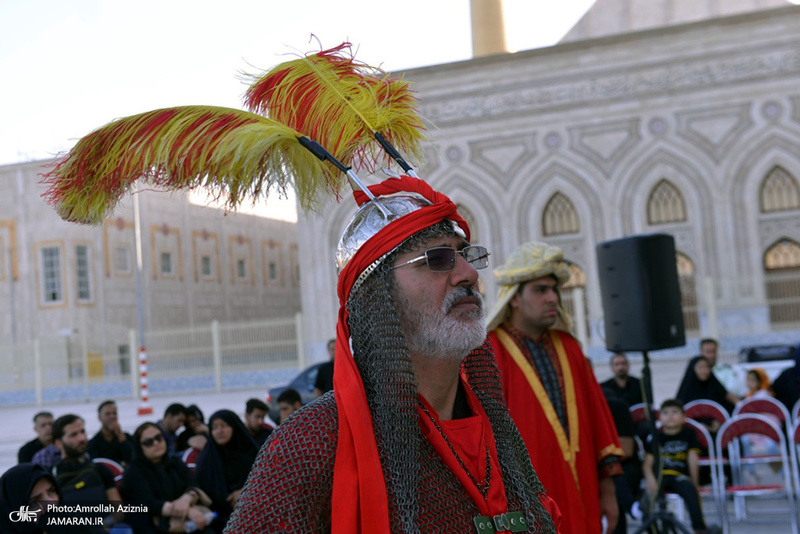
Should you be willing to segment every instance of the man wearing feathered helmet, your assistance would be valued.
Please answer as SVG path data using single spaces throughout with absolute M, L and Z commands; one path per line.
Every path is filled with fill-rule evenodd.
M 552 516 L 560 515 L 538 480 L 505 405 L 497 368 L 485 340 L 483 300 L 476 288 L 478 271 L 489 263 L 486 248 L 469 244 L 469 228 L 449 199 L 420 180 L 403 176 L 369 187 L 378 200 L 370 201 L 360 190 L 354 195 L 361 206 L 344 232 L 337 251 L 339 310 L 333 390 L 294 414 L 275 431 L 259 453 L 226 532 L 448 532 L 557 532 Z
M 570 272 L 560 249 L 540 242 L 530 242 L 518 247 L 494 274 L 499 287 L 497 302 L 487 321 L 490 339 L 502 377 L 506 401 L 513 419 L 525 442 L 533 465 L 549 496 L 555 500 L 564 517 L 561 532 L 578 534 L 601 533 L 601 517 L 605 516 L 608 523 L 607 531 L 612 532 L 619 517 L 612 477 L 622 474 L 619 459 L 622 453 L 611 415 L 591 368 L 578 343 L 570 334 L 571 320 L 561 304 L 560 289 L 569 280 Z

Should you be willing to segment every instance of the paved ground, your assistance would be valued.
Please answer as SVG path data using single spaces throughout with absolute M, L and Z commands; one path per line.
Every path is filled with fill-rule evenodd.
M 16 453 L 21 444 L 33 438 L 31 416 L 40 409 L 48 409 L 58 416 L 67 413 L 77 413 L 87 421 L 87 431 L 91 436 L 100 428 L 96 416 L 96 401 L 50 404 L 40 407 L 28 405 L 22 406 L 6 406 L 2 407 L 3 430 L 0 434 L 0 474 L 16 463 Z M 157 396 L 151 399 L 153 416 L 140 416 L 136 413 L 140 403 L 132 399 L 118 400 L 120 422 L 126 431 L 131 432 L 142 422 L 159 418 L 168 404 L 175 402 L 199 405 L 207 417 L 217 409 L 227 408 L 243 414 L 245 401 L 252 397 L 264 398 L 266 388 L 229 391 L 221 393 L 182 393 L 172 396 Z M 684 371 L 686 359 L 663 359 L 651 355 L 654 396 L 657 404 L 674 395 Z M 731 532 L 735 534 L 751 534 L 765 532 L 772 534 L 792 533 L 786 512 L 778 512 L 772 515 L 778 519 L 787 518 L 787 523 L 772 525 L 734 525 Z M 607 363 L 602 361 L 595 364 L 595 370 L 598 380 L 605 380 L 611 376 Z M 641 358 L 631 354 L 631 375 L 640 376 L 642 365 Z M 778 508 L 779 504 L 766 502 L 757 504 L 756 509 L 766 510 Z M 724 361 L 734 364 L 733 357 L 724 357 Z M 629 532 L 636 532 L 636 525 L 630 525 Z M 705 510 L 710 518 L 710 506 Z

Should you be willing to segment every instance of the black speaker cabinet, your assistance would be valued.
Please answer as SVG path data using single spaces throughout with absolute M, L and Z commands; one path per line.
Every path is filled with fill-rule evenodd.
M 685 334 L 676 259 L 674 238 L 666 234 L 646 234 L 599 243 L 596 247 L 598 270 L 604 314 L 606 346 L 609 351 L 649 351 L 685 345 Z

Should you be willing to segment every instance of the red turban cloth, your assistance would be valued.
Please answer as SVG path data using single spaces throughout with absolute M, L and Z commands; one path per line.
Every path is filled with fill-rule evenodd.
M 389 179 L 368 188 L 377 197 L 403 192 L 419 194 L 432 203 L 392 221 L 364 243 L 341 271 L 338 280 L 338 292 L 340 303 L 337 326 L 334 389 L 338 413 L 338 440 L 334 471 L 332 507 L 332 531 L 350 534 L 356 532 L 389 532 L 390 528 L 386 487 L 372 424 L 372 419 L 361 377 L 354 361 L 349 342 L 350 336 L 345 305 L 353 285 L 364 270 L 377 260 L 390 252 L 412 235 L 445 219 L 453 220 L 465 233 L 468 241 L 470 237 L 468 225 L 457 213 L 456 206 L 447 196 L 435 191 L 424 181 L 406 176 Z M 364 192 L 357 191 L 353 194 L 359 206 L 370 200 Z

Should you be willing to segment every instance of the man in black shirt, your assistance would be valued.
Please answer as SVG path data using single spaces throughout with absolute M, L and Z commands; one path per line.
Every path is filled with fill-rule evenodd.
M 52 435 L 53 415 L 49 412 L 44 411 L 36 414 L 33 418 L 34 425 L 33 429 L 37 437 L 23 445 L 18 452 L 18 463 L 24 463 L 31 462 L 35 453 L 52 443 Z
M 623 400 L 627 403 L 629 407 L 643 402 L 640 380 L 629 375 L 629 365 L 626 354 L 619 352 L 612 355 L 610 361 L 610 366 L 614 376 L 611 378 L 601 383 L 602 387 L 608 389 L 614 396 Z
M 327 345 L 330 361 L 322 365 L 318 369 L 314 390 L 317 397 L 333 389 L 333 375 L 335 355 L 336 339 L 330 339 Z
M 53 441 L 60 450 L 62 460 L 54 467 L 54 473 L 61 495 L 61 502 L 65 504 L 104 505 L 111 501 L 122 501 L 114 480 L 114 475 L 105 466 L 91 461 L 87 455 L 88 442 L 83 419 L 75 414 L 68 414 L 58 418 L 53 425 Z M 108 519 L 108 524 L 113 524 L 122 520 L 124 514 L 116 514 Z
M 279 424 L 281 424 L 293 413 L 301 408 L 302 408 L 302 400 L 300 394 L 294 389 L 288 388 L 280 394 L 277 400 L 280 416 Z
M 179 403 L 173 403 L 166 408 L 162 419 L 156 423 L 164 434 L 167 444 L 169 456 L 180 458 L 182 454 L 177 448 L 178 431 L 185 425 L 187 408 L 183 405 Z
M 88 452 L 91 458 L 108 458 L 124 466 L 131 461 L 133 453 L 132 437 L 128 434 L 123 432 L 118 421 L 118 413 L 117 406 L 113 400 L 106 400 L 98 406 L 98 418 L 102 426 L 97 434 L 89 441 Z
M 245 426 L 249 433 L 260 449 L 263 444 L 272 432 L 272 429 L 265 426 L 264 421 L 265 417 L 268 412 L 268 406 L 262 401 L 256 398 L 251 398 L 246 403 L 245 422 Z

